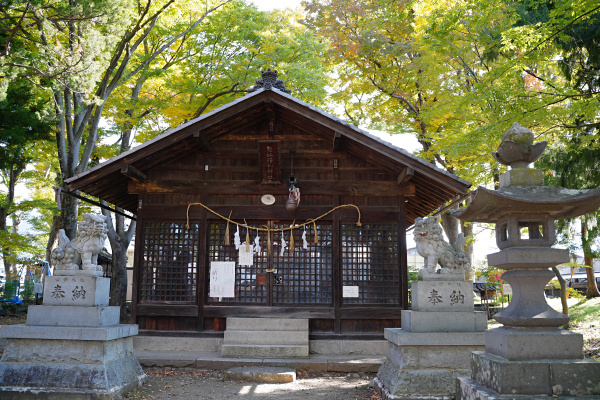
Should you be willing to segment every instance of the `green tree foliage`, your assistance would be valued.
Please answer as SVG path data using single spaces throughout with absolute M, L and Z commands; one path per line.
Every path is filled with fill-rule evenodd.
M 23 260 L 25 254 L 35 252 L 36 247 L 31 237 L 19 233 L 19 226 L 24 213 L 40 205 L 37 201 L 18 201 L 15 193 L 17 184 L 22 180 L 27 165 L 33 161 L 38 154 L 38 144 L 52 139 L 52 123 L 46 116 L 48 109 L 47 101 L 42 97 L 29 82 L 23 79 L 19 79 L 9 83 L 4 98 L 0 103 L 0 179 L 3 189 L 0 193 L 0 244 L 5 270 L 10 275 L 16 273 L 16 263 Z

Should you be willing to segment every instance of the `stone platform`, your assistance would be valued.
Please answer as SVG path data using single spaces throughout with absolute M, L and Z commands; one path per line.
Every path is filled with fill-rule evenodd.
M 384 335 L 388 342 L 386 357 L 374 382 L 377 390 L 384 400 L 439 399 L 453 399 L 456 377 L 470 374 L 471 352 L 483 350 L 485 342 L 484 331 L 487 326 L 486 312 L 474 312 L 472 283 L 464 280 L 464 276 L 459 276 L 463 281 L 455 280 L 446 281 L 438 279 L 413 282 L 412 310 L 402 310 L 402 328 L 386 329 Z
M 406 399 L 454 399 L 453 390 L 457 376 L 470 375 L 471 352 L 483 349 L 484 345 L 483 332 L 408 332 L 401 329 L 385 329 L 385 336 L 388 341 L 388 349 L 386 357 L 375 380 L 375 388 L 382 397 L 387 400 Z
M 145 375 L 134 354 L 133 338 L 138 332 L 137 325 L 119 324 L 119 307 L 108 306 L 109 279 L 80 275 L 48 277 L 44 290 L 44 306 L 30 306 L 26 325 L 15 325 L 3 326 L 0 330 L 0 338 L 6 339 L 4 351 L 0 360 L 0 398 L 5 399 L 107 400 L 120 398 L 121 394 L 141 385 Z

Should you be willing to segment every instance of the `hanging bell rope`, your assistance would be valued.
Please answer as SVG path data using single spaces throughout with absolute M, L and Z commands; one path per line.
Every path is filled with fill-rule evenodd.
M 342 208 L 351 207 L 356 208 L 358 215 L 358 219 L 356 223 L 357 226 L 362 226 L 360 209 L 356 205 L 350 204 L 346 204 L 335 207 L 329 211 L 314 219 L 310 219 L 306 222 L 297 225 L 293 225 L 289 227 L 277 228 L 272 229 L 267 227 L 263 228 L 250 226 L 246 223 L 242 224 L 220 214 L 201 203 L 190 203 L 187 208 L 186 215 L 186 229 L 189 229 L 189 211 L 191 207 L 197 205 L 202 207 L 218 217 L 239 227 L 243 227 L 247 229 L 255 229 L 258 231 L 271 232 L 269 231 L 280 232 L 294 229 L 308 225 L 313 224 L 315 232 L 315 243 L 318 243 L 318 240 L 316 228 L 316 222 L 335 211 Z

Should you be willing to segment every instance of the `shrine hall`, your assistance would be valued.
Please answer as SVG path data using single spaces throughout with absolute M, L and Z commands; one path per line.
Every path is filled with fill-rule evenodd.
M 471 184 L 410 153 L 294 97 L 272 71 L 266 71 L 251 92 L 67 180 L 69 186 L 131 212 L 137 220 L 133 277 L 132 316 L 142 332 L 224 332 L 229 317 L 308 319 L 310 337 L 351 335 L 382 336 L 384 328 L 400 326 L 401 310 L 408 308 L 407 230 L 416 218 L 429 215 L 457 196 L 467 192 Z

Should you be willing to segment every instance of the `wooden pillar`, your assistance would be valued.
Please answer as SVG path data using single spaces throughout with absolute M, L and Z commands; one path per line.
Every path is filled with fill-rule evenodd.
M 136 229 L 134 251 L 134 260 L 132 278 L 132 300 L 131 304 L 132 310 L 132 323 L 137 324 L 137 306 L 141 265 L 141 261 L 143 258 L 143 248 L 144 242 L 142 225 L 143 227 L 143 208 L 144 196 L 140 195 L 138 198 L 138 206 L 136 218 Z
M 208 223 L 206 210 L 202 208 L 199 226 L 198 243 L 197 277 L 196 298 L 198 309 L 198 314 L 196 328 L 199 331 L 204 331 L 204 312 L 205 291 L 207 271 L 207 239 Z
M 342 296 L 342 279 L 341 240 L 341 226 L 339 212 L 335 212 L 333 215 L 332 228 L 332 256 L 333 260 L 332 273 L 332 284 L 334 308 L 334 333 L 341 334 L 341 306 L 343 301 Z M 334 195 L 334 207 L 339 205 L 340 202 L 339 195 Z
M 398 228 L 398 247 L 399 257 L 398 257 L 400 272 L 400 304 L 403 309 L 408 309 L 408 275 L 407 248 L 406 231 L 407 227 L 406 220 L 405 195 L 401 195 L 399 200 L 400 202 Z

